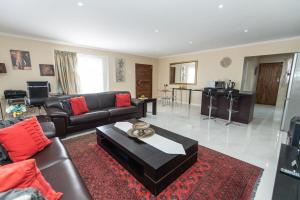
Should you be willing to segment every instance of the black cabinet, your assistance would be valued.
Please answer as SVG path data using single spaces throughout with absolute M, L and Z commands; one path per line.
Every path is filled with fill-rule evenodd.
M 290 163 L 297 158 L 297 148 L 283 144 L 282 143 L 280 153 L 277 170 L 276 175 L 275 182 L 272 199 L 275 200 L 300 200 L 300 179 L 295 178 L 287 175 L 280 172 L 280 168 L 285 168 L 290 169 L 292 168 Z M 297 164 L 300 164 L 299 160 Z

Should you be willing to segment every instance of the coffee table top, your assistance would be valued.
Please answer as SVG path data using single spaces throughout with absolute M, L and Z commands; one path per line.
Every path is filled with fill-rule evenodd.
M 126 133 L 119 129 L 115 127 L 114 128 L 114 124 L 105 125 L 97 128 L 97 134 L 104 134 L 106 138 L 107 138 L 112 142 L 118 145 L 118 147 L 127 152 L 138 161 L 139 161 L 154 169 L 158 169 L 175 159 L 184 157 L 189 156 L 194 153 L 193 149 L 195 150 L 198 146 L 198 142 L 194 140 L 188 138 L 158 127 L 153 125 L 150 126 L 155 130 L 156 134 L 158 134 L 164 137 L 179 143 L 182 144 L 184 149 L 185 149 L 186 155 L 170 154 L 165 153 L 153 147 L 152 146 L 137 139 L 129 138 Z M 135 119 L 130 120 L 126 120 L 132 123 L 139 122 Z

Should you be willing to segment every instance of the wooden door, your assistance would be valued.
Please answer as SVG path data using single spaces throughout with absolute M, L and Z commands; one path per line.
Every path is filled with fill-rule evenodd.
M 152 98 L 152 65 L 138 64 L 137 63 L 135 67 L 136 73 L 136 97 L 140 97 L 140 96 L 144 95 L 145 97 Z
M 260 64 L 256 90 L 256 103 L 260 104 L 271 105 L 276 105 L 277 98 L 280 81 L 282 70 L 283 63 L 281 62 L 279 63 L 266 63 Z

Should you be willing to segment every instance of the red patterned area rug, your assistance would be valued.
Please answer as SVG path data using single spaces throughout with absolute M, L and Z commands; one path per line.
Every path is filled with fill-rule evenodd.
M 144 200 L 148 199 L 159 200 L 174 200 L 178 199 L 187 200 L 244 200 L 253 199 L 263 170 L 257 167 L 242 161 L 233 158 L 202 146 L 199 146 L 198 161 L 156 197 L 154 196 L 126 170 L 104 150 L 96 144 L 96 134 L 91 134 L 63 141 L 74 163 L 87 186 L 91 194 L 95 200 Z

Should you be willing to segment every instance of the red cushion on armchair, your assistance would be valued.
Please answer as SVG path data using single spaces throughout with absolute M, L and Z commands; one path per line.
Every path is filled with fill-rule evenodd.
M 48 145 L 52 142 L 45 136 L 43 131 L 36 117 L 32 117 L 32 118 L 22 121 L 12 126 L 6 128 L 0 129 L 0 142 L 6 150 L 8 152 L 9 156 L 13 162 L 21 161 L 29 158 L 38 152 L 42 150 Z
M 116 107 L 126 107 L 131 106 L 131 97 L 130 93 L 119 93 L 117 94 L 116 95 Z

